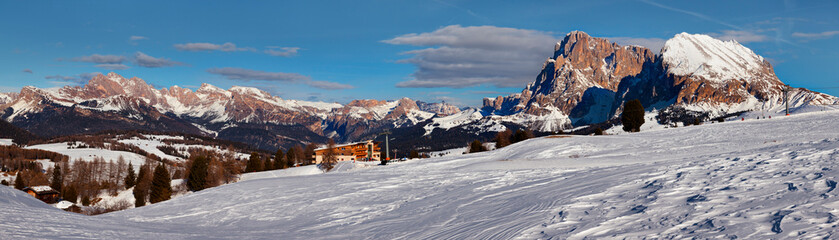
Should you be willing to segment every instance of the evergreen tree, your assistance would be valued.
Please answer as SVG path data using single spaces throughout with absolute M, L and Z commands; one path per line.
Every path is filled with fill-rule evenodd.
M 301 160 L 297 159 L 297 154 L 296 152 L 298 148 L 296 147 L 291 147 L 286 153 L 286 161 L 287 161 L 289 165 L 293 166 Z
M 150 184 L 148 180 L 148 165 L 142 165 L 137 176 L 137 177 L 135 186 L 133 190 L 133 194 L 135 198 L 135 207 L 143 207 L 146 203 L 146 199 L 148 195 L 149 187 Z
M 257 152 L 252 152 L 246 165 L 246 168 L 245 172 L 257 172 L 261 171 L 262 165 L 261 160 L 260 162 L 260 157 Z
M 265 157 L 265 159 L 263 162 L 263 171 L 265 171 L 274 170 L 273 166 L 275 165 L 270 157 Z
M 414 159 L 419 158 L 420 156 L 418 152 L 419 151 L 413 150 L 411 150 L 409 154 L 409 158 Z
M 318 147 L 318 145 L 314 143 L 310 143 L 306 145 L 305 149 L 298 149 L 298 153 L 299 155 L 301 151 L 303 156 L 299 157 L 301 162 L 303 162 L 303 165 L 308 165 L 312 163 L 315 159 L 315 151 Z
M 522 129 L 518 129 L 513 136 L 512 141 L 512 143 L 515 143 L 523 141 L 533 137 L 533 134 L 529 131 L 524 130 Z
M 621 115 L 621 121 L 623 125 L 623 130 L 629 132 L 639 132 L 641 126 L 645 123 L 644 116 L 644 108 L 641 103 L 637 98 L 633 100 L 627 101 L 624 105 L 624 109 Z
M 207 178 L 209 169 L 209 165 L 210 159 L 204 156 L 197 156 L 192 162 L 187 179 L 187 187 L 192 191 L 199 191 L 205 189 L 207 186 Z
M 52 188 L 60 193 L 62 190 L 63 181 L 63 177 L 61 174 L 61 169 L 60 165 L 56 164 L 54 169 L 53 170 L 52 178 L 50 186 Z
M 67 187 L 63 194 L 63 199 L 70 202 L 75 203 L 77 202 L 78 198 L 78 194 L 75 187 L 71 185 Z
M 128 189 L 135 186 L 136 182 L 136 178 L 135 173 L 133 169 L 133 165 L 129 162 L 127 170 L 128 172 L 124 180 L 125 184 L 125 188 Z
M 479 140 L 475 140 L 470 144 L 469 149 L 469 153 L 473 153 L 482 152 L 487 150 Z
M 337 159 L 335 143 L 333 139 L 330 138 L 329 140 L 320 165 L 320 168 L 325 171 L 329 171 L 334 168 L 335 164 L 337 163 Z M 384 159 L 383 162 L 384 164 Z
M 153 178 L 151 185 L 149 196 L 149 202 L 153 204 L 170 199 L 172 191 L 171 185 L 171 181 L 169 173 L 165 166 L 162 164 L 158 164 L 154 171 Z
M 21 171 L 18 171 L 16 176 L 15 179 L 14 185 L 15 189 L 22 190 L 26 187 L 24 180 L 22 176 Z
M 284 169 L 289 167 L 287 162 L 285 161 L 284 156 L 285 156 L 282 150 L 283 149 L 278 149 L 274 156 L 274 162 L 273 160 L 274 165 L 273 168 L 276 169 Z

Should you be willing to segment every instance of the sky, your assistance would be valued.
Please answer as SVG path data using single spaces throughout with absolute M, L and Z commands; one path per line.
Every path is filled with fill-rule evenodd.
M 0 2 L 0 92 L 16 92 L 26 85 L 47 88 L 84 85 L 93 74 L 115 72 L 126 77 L 139 77 L 158 88 L 176 85 L 196 90 L 203 82 L 227 89 L 232 86 L 256 87 L 286 99 L 347 103 L 354 99 L 398 99 L 404 97 L 431 102 L 443 101 L 460 106 L 480 107 L 483 98 L 520 92 L 526 84 L 535 80 L 545 60 L 553 55 L 553 45 L 571 31 L 578 30 L 622 44 L 641 45 L 658 52 L 666 40 L 681 32 L 706 34 L 724 40 L 736 40 L 771 62 L 778 77 L 785 83 L 839 96 L 839 78 L 835 73 L 839 59 L 839 1 L 687 1 L 636 0 L 616 1 L 459 1 L 455 0 L 411 1 L 386 1 L 4 1 Z

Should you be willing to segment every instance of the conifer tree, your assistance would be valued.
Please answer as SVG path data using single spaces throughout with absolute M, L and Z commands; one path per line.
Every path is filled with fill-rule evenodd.
M 142 165 L 137 176 L 135 187 L 133 191 L 133 194 L 135 198 L 135 207 L 140 207 L 145 206 L 149 188 L 150 183 L 147 181 L 148 177 L 148 165 Z
M 14 185 L 15 189 L 22 190 L 26 187 L 24 180 L 22 176 L 21 171 L 18 171 L 17 176 L 16 174 Z
M 132 163 L 129 162 L 127 169 L 128 172 L 124 180 L 126 190 L 127 189 L 128 189 L 135 186 L 136 182 L 136 178 Z
M 54 170 L 53 168 L 53 172 L 50 187 L 59 192 L 59 194 L 62 190 L 63 181 L 63 177 L 61 174 L 61 169 L 60 165 L 56 164 Z
M 409 154 L 409 158 L 414 159 L 419 158 L 420 156 L 418 152 L 419 151 L 414 150 L 410 150 L 412 151 Z
M 192 191 L 199 191 L 205 189 L 207 186 L 207 179 L 209 168 L 208 169 L 210 159 L 204 156 L 197 156 L 192 162 L 187 179 L 187 187 Z
M 515 143 L 523 141 L 533 137 L 533 134 L 530 132 L 522 129 L 518 129 L 513 136 L 512 141 L 512 143 Z
M 264 159 L 263 164 L 262 170 L 265 171 L 275 170 L 273 168 L 274 164 L 272 160 L 273 159 L 269 157 L 265 157 L 265 161 Z
M 254 152 L 252 152 L 246 165 L 246 169 L 245 172 L 256 172 L 261 171 L 262 165 L 258 153 Z
M 273 160 L 274 165 L 273 168 L 276 169 L 284 169 L 289 167 L 287 162 L 285 160 L 284 156 L 285 156 L 282 150 L 283 149 L 278 149 L 274 156 L 274 162 Z
M 71 185 L 67 187 L 63 194 L 63 199 L 70 202 L 75 203 L 77 202 L 78 198 L 78 194 L 74 186 Z
M 163 164 L 158 164 L 154 171 L 153 178 L 151 185 L 149 196 L 149 202 L 153 204 L 170 199 L 172 191 L 171 185 L 171 181 L 169 173 L 166 168 Z
M 623 125 L 623 130 L 629 132 L 639 132 L 641 126 L 645 123 L 644 116 L 644 108 L 641 103 L 637 98 L 633 100 L 627 101 L 624 105 L 624 109 L 621 115 L 621 121 Z
M 296 147 L 290 147 L 286 153 L 286 161 L 287 161 L 289 165 L 293 166 L 301 160 L 297 159 L 297 154 L 296 152 L 298 148 Z

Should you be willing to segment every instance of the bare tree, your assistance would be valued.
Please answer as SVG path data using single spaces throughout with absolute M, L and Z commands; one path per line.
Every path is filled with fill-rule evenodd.
M 332 170 L 335 166 L 337 162 L 336 145 L 333 139 L 330 138 L 327 145 L 326 149 L 324 153 L 323 158 L 320 164 L 320 168 L 326 172 Z

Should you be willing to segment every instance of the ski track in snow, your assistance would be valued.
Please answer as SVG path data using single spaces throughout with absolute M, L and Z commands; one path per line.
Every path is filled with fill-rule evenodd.
M 367 164 L 343 164 L 339 171 L 325 174 L 303 168 L 246 175 L 243 181 L 210 189 L 149 206 L 91 217 L 62 212 L 8 187 L 0 187 L 0 238 L 101 238 L 181 239 L 186 238 L 326 239 L 627 239 L 654 238 L 673 239 L 694 238 L 783 239 L 835 238 L 839 200 L 836 188 L 839 153 L 839 110 L 801 114 L 765 120 L 736 121 L 618 135 L 533 139 L 490 152 L 399 162 L 384 167 Z

